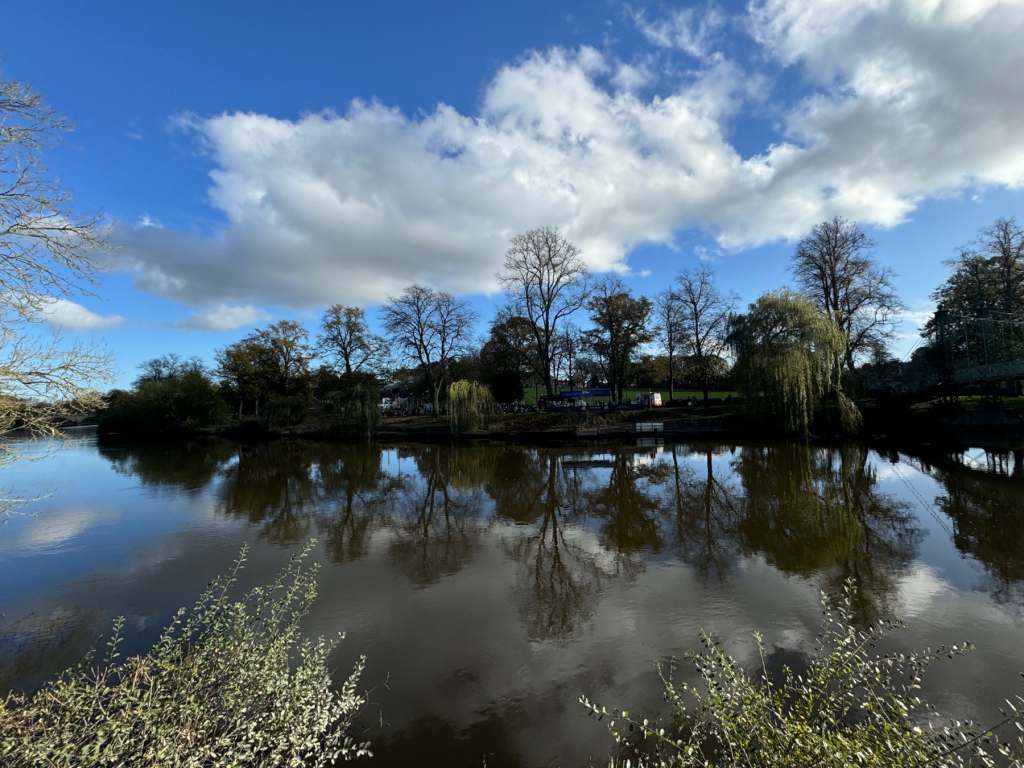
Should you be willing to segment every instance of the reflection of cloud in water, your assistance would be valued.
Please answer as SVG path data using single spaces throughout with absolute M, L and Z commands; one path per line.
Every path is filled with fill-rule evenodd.
M 29 520 L 13 538 L 0 540 L 0 554 L 10 553 L 27 554 L 56 554 L 71 548 L 75 540 L 91 528 L 102 523 L 114 521 L 120 517 L 119 513 L 111 509 L 102 510 L 92 507 L 75 506 L 46 512 Z
M 948 597 L 953 591 L 952 586 L 938 575 L 932 567 L 922 563 L 918 563 L 898 579 L 895 586 L 894 615 L 901 618 L 910 619 L 935 609 L 935 604 L 938 599 Z

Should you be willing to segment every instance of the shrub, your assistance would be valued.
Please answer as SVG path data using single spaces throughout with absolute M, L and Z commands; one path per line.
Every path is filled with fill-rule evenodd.
M 256 588 L 237 601 L 229 596 L 247 556 L 244 549 L 228 575 L 215 579 L 190 610 L 179 610 L 149 653 L 118 660 L 123 619 L 117 621 L 104 658 L 97 664 L 90 658 L 31 696 L 12 695 L 0 705 L 0 764 L 7 766 L 204 766 L 327 766 L 336 759 L 368 754 L 368 745 L 355 742 L 348 734 L 354 715 L 365 701 L 356 689 L 364 662 L 361 658 L 339 691 L 334 689 L 327 663 L 335 642 L 301 639 L 299 625 L 316 595 L 316 568 L 304 568 L 306 547 L 270 586 Z
M 871 768 L 950 768 L 958 766 L 1024 765 L 1024 696 L 1008 702 L 1000 721 L 989 727 L 962 721 L 941 722 L 933 708 L 918 696 L 924 671 L 936 659 L 961 655 L 969 650 L 967 643 L 907 654 L 878 655 L 871 649 L 896 622 L 884 621 L 864 631 L 855 628 L 850 617 L 854 586 L 850 582 L 838 602 L 822 596 L 825 626 L 805 673 L 785 668 L 780 682 L 768 674 L 762 637 L 755 635 L 762 666 L 751 676 L 710 637 L 702 634 L 704 652 L 690 656 L 701 682 L 700 689 L 674 682 L 672 667 L 659 669 L 670 711 L 657 722 L 594 704 L 585 697 L 579 699 L 592 715 L 611 719 L 608 726 L 620 751 L 610 762 L 642 766 L 748 766 L 760 768 L 789 768 L 865 766 Z M 1003 730 L 1011 731 L 1006 741 L 1000 738 Z

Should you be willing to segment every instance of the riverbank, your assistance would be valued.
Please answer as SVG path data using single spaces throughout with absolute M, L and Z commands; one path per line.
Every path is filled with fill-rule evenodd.
M 577 442 L 582 439 L 664 438 L 681 439 L 768 439 L 788 436 L 773 419 L 749 410 L 741 401 L 716 401 L 708 403 L 676 403 L 657 408 L 580 412 L 540 412 L 494 415 L 484 429 L 453 435 L 446 417 L 414 416 L 384 419 L 373 435 L 380 440 L 417 441 L 484 440 L 537 443 Z M 1012 449 L 1024 446 L 1024 419 L 1021 410 L 998 403 L 972 402 L 958 404 L 936 401 L 921 403 L 865 400 L 859 404 L 864 418 L 859 437 L 877 443 L 922 443 L 942 445 L 999 445 Z M 308 424 L 273 427 L 257 422 L 243 422 L 202 431 L 207 434 L 243 440 L 272 438 L 365 439 L 365 434 L 325 424 Z M 808 437 L 820 440 L 852 437 L 841 430 L 837 419 L 821 418 Z

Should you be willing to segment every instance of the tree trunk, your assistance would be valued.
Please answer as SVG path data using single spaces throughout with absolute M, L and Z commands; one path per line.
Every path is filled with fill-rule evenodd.
M 673 366 L 674 356 L 670 350 L 668 357 L 668 389 L 669 395 L 668 399 L 670 404 L 674 398 L 674 364 Z

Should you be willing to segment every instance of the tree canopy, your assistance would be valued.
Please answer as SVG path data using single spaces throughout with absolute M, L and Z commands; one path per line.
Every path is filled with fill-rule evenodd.
M 784 290 L 764 295 L 750 306 L 747 313 L 733 317 L 730 323 L 729 341 L 736 354 L 735 372 L 738 384 L 749 398 L 766 403 L 771 411 L 780 415 L 789 429 L 801 432 L 808 432 L 816 408 L 829 394 L 836 399 L 844 426 L 853 428 L 860 419 L 856 407 L 841 391 L 841 361 L 845 352 L 845 337 L 831 317 L 822 313 L 807 299 L 790 291 Z

